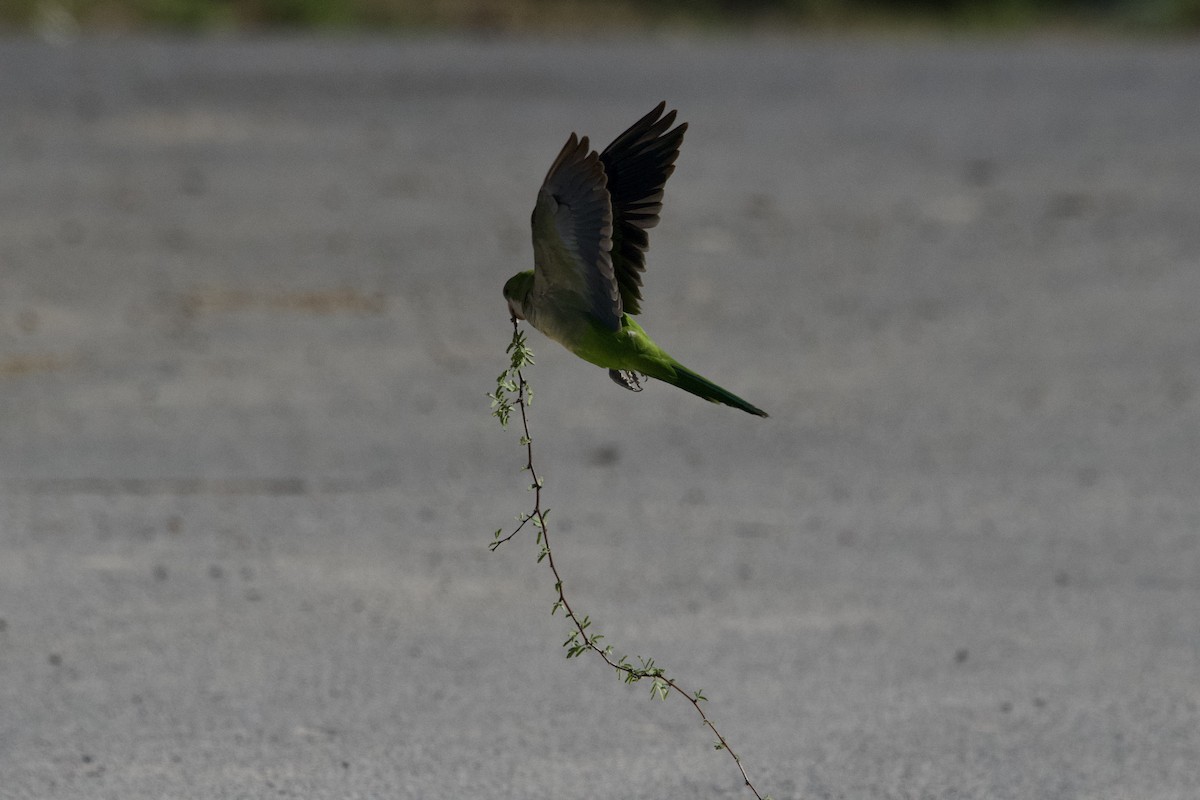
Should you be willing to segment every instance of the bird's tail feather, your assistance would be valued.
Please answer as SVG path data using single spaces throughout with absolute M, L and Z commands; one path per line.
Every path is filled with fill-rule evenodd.
M 767 417 L 768 414 L 739 397 L 675 362 L 673 377 L 653 375 L 688 392 L 715 403 L 721 403 L 761 417 Z

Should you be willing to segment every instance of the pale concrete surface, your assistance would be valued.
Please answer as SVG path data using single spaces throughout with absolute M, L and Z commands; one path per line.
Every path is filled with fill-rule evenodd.
M 61 48 L 16 39 L 0 42 L 0 790 L 3 798 L 444 798 L 750 797 L 683 703 L 654 704 L 590 661 L 564 662 L 549 575 L 528 538 L 489 554 L 488 538 L 526 505 L 515 431 L 500 432 L 485 403 L 510 333 L 499 287 L 530 260 L 527 220 L 538 182 L 571 129 L 604 143 L 662 98 L 692 124 L 652 247 L 643 322 L 678 358 L 772 412 L 763 421 L 656 384 L 636 396 L 534 335 L 535 435 L 568 589 L 619 649 L 650 655 L 711 698 L 710 708 L 763 791 L 784 798 L 1193 800 L 1200 782 L 1200 93 L 1200 50 L 1180 43 L 698 38 L 618 40 L 86 40 Z

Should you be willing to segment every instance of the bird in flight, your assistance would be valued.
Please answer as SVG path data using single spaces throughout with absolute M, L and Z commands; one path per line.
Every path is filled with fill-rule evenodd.
M 512 316 L 525 321 L 584 360 L 609 370 L 610 378 L 627 389 L 640 392 L 643 375 L 663 381 L 712 402 L 724 404 L 764 418 L 767 413 L 680 364 L 652 340 L 631 316 L 639 313 L 649 229 L 658 224 L 664 185 L 673 171 L 687 123 L 671 128 L 677 113 L 673 110 L 664 115 L 664 101 L 614 140 L 601 154 L 590 149 L 588 138 L 572 134 L 553 163 L 539 191 L 532 217 L 534 269 L 515 274 L 502 289 Z

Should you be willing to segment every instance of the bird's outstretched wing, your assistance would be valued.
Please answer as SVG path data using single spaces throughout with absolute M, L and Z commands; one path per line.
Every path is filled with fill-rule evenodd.
M 669 130 L 676 117 L 675 109 L 663 115 L 665 102 L 661 103 L 614 140 L 598 157 L 607 176 L 607 189 L 611 198 L 612 224 L 612 247 L 610 257 L 624 313 L 639 314 L 641 295 L 641 274 L 645 269 L 645 253 L 649 246 L 647 230 L 658 224 L 664 185 L 673 172 L 687 122 Z
M 597 322 L 614 331 L 620 329 L 622 312 L 621 297 L 610 254 L 613 229 L 610 199 L 604 167 L 595 151 L 590 150 L 587 136 L 579 140 L 573 132 L 551 167 L 539 192 L 532 218 L 535 264 L 534 291 L 539 294 L 554 294 L 558 303 L 569 303 L 592 315 Z

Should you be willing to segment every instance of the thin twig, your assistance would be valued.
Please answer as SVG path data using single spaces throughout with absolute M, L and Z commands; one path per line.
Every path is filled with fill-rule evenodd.
M 541 507 L 542 482 L 534 465 L 532 436 L 529 429 L 527 409 L 530 391 L 520 367 L 533 360 L 523 361 L 522 354 L 527 352 L 514 317 L 514 339 L 509 351 L 515 350 L 509 375 L 515 374 L 516 384 L 508 383 L 507 389 L 511 394 L 515 389 L 515 405 L 520 411 L 523 433 L 521 441 L 527 451 L 524 470 L 529 471 L 534 495 L 532 511 L 521 516 L 519 525 L 504 537 L 499 529 L 491 546 L 492 551 L 514 537 L 531 521 L 537 530 L 537 543 L 541 545 L 538 561 L 546 560 L 553 574 L 558 598 L 551 613 L 562 610 L 575 629 L 564 645 L 568 650 L 568 658 L 577 657 L 584 652 L 593 651 L 621 676 L 626 683 L 634 683 L 648 677 L 652 682 L 652 694 L 664 700 L 673 691 L 688 701 L 717 740 L 714 748 L 727 751 L 735 763 L 746 786 L 757 800 L 772 800 L 769 796 L 762 796 L 750 780 L 741 760 L 700 704 L 707 699 L 701 691 L 688 692 L 650 659 L 639 659 L 641 666 L 634 666 L 624 657 L 614 660 L 612 645 L 599 646 L 603 635 L 587 632 L 592 623 L 588 615 L 578 616 L 565 595 L 564 584 L 553 555 L 546 518 L 549 510 Z M 502 374 L 501 387 L 493 397 L 493 406 L 499 404 L 504 413 L 497 413 L 503 423 L 507 421 L 507 411 L 512 408 L 497 397 L 506 389 Z

